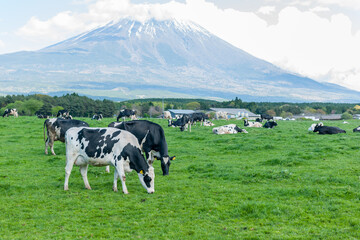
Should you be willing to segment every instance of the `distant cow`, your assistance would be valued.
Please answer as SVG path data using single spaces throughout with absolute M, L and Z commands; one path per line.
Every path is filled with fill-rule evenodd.
M 9 115 L 13 115 L 14 117 L 18 117 L 18 113 L 17 109 L 13 108 L 15 109 L 6 109 L 4 112 L 3 117 L 6 117 L 4 116 L 8 117 Z
M 135 120 L 136 118 L 135 113 L 136 115 L 136 111 L 134 110 L 128 109 L 124 109 L 120 111 L 118 116 L 117 119 L 118 122 L 120 118 L 123 118 L 123 121 L 125 121 L 125 117 L 128 117 L 132 119 L 130 120 Z
M 262 127 L 262 124 L 258 122 L 250 122 L 246 119 L 244 119 L 244 126 L 249 127 L 258 127 L 256 128 Z
M 323 123 L 321 122 L 317 123 L 315 123 L 311 125 L 308 129 L 308 131 L 309 131 L 313 132 L 315 128 L 316 125 L 323 126 Z
M 145 153 L 147 161 L 152 166 L 155 158 L 161 161 L 161 165 L 164 176 L 169 174 L 170 160 L 174 160 L 176 156 L 169 157 L 168 152 L 168 148 L 163 128 L 158 124 L 145 120 L 134 120 L 136 121 L 119 122 L 113 122 L 108 125 L 108 127 L 113 127 L 131 132 L 137 138 L 142 150 Z
M 46 117 L 46 119 L 50 118 L 50 115 L 46 114 L 37 114 L 37 117 L 41 119 L 45 119 Z
M 360 126 L 358 127 L 353 129 L 353 132 L 360 132 Z
M 68 190 L 68 184 L 70 175 L 74 164 L 80 167 L 80 171 L 86 188 L 91 190 L 87 177 L 87 173 L 88 165 L 101 166 L 111 165 L 115 167 L 113 190 L 118 192 L 117 183 L 118 176 L 120 177 L 123 192 L 128 195 L 128 191 L 125 182 L 126 178 L 125 173 L 134 170 L 138 173 L 139 180 L 148 193 L 154 193 L 154 180 L 155 176 L 153 167 L 148 164 L 141 152 L 140 146 L 135 136 L 129 132 L 113 128 L 99 128 L 75 127 L 68 130 L 65 135 L 66 143 L 66 158 L 65 177 L 64 190 Z
M 96 120 L 101 121 L 103 119 L 103 115 L 101 114 L 94 114 L 91 120 Z
M 69 119 L 69 117 L 70 115 L 68 110 L 62 109 L 64 110 L 59 110 L 57 114 L 57 117 L 60 118 Z
M 73 127 L 88 127 L 89 125 L 85 122 L 78 120 L 67 119 L 55 118 L 51 118 L 53 119 L 49 119 L 45 120 L 44 125 L 44 130 L 45 150 L 45 154 L 48 154 L 48 146 L 50 146 L 51 152 L 54 155 L 56 155 L 53 148 L 54 142 L 54 141 L 58 141 L 65 142 L 65 134 L 67 130 Z M 47 136 L 46 141 L 45 138 L 45 127 Z
M 212 130 L 214 134 L 219 134 L 217 135 L 226 134 L 235 134 L 240 132 L 247 133 L 249 133 L 245 130 L 240 128 L 234 124 L 228 124 L 230 125 L 226 125 L 214 128 Z
M 202 124 L 205 126 L 214 126 L 215 124 L 211 122 L 208 120 L 207 120 Z
M 264 125 L 263 127 L 266 128 L 273 128 L 278 125 L 275 121 L 267 121 Z
M 166 119 L 172 119 L 170 111 L 164 111 L 163 114 L 163 118 Z
M 318 132 L 318 133 L 323 135 L 326 134 L 331 134 L 346 133 L 346 131 L 337 127 L 327 126 L 322 126 L 318 124 L 317 124 L 314 129 L 314 132 Z
M 222 111 L 217 111 L 219 112 L 215 112 L 215 117 L 217 120 L 221 118 L 221 119 L 225 119 L 228 120 L 228 118 L 227 113 Z
M 191 133 L 191 127 L 192 119 L 190 115 L 189 114 L 185 114 L 180 118 L 175 121 L 175 122 L 169 119 L 168 122 L 169 120 L 168 126 L 171 127 L 180 127 L 180 130 L 183 131 L 188 129 L 189 126 L 189 130 Z
M 262 122 L 264 119 L 267 120 L 271 120 L 274 118 L 268 114 L 261 114 L 261 118 Z
M 191 114 L 190 113 L 191 121 L 194 125 L 194 122 L 196 125 L 196 122 L 200 122 L 200 126 L 202 126 L 205 120 L 208 119 L 207 115 L 204 113 L 200 112 L 196 112 Z

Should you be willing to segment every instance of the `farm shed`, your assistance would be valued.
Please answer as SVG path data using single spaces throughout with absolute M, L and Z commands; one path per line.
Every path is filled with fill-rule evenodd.
M 172 118 L 179 118 L 183 115 L 186 114 L 191 114 L 195 112 L 196 111 L 191 110 L 179 109 L 168 109 L 168 110 L 170 113 Z
M 215 112 L 226 112 L 228 116 L 228 118 L 246 118 L 250 120 L 255 120 L 256 118 L 260 118 L 260 115 L 253 113 L 246 109 L 230 108 L 211 108 L 209 109 Z

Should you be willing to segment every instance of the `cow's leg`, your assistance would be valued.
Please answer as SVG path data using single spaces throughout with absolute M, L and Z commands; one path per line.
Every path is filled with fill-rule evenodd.
M 126 178 L 123 163 L 124 165 L 124 158 L 121 158 L 120 161 L 118 161 L 115 167 L 114 179 L 114 183 L 113 187 L 114 191 L 117 191 L 117 179 L 119 176 L 122 184 L 122 189 L 124 194 L 128 194 L 129 193 L 126 186 L 125 182 Z
M 190 121 L 188 125 L 189 127 L 189 132 L 191 132 L 191 125 Z
M 52 155 L 56 155 L 54 151 L 54 141 L 51 137 L 49 143 Z
M 49 138 L 48 136 L 45 142 L 45 153 L 47 156 L 48 152 Z
M 110 166 L 108 166 L 110 165 L 106 166 L 106 170 L 104 170 L 108 173 L 110 173 Z
M 83 165 L 81 166 L 80 167 L 80 172 L 82 176 L 85 186 L 85 188 L 91 190 L 91 188 L 88 181 L 87 175 L 88 165 Z
M 69 190 L 68 185 L 70 175 L 73 167 L 74 161 L 75 160 L 71 159 L 67 156 L 67 159 L 65 169 L 65 175 L 64 190 Z

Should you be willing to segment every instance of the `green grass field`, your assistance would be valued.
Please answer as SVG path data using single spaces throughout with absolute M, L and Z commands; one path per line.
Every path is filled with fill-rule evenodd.
M 193 126 L 191 132 L 181 132 L 176 128 L 168 128 L 165 120 L 153 119 L 164 127 L 170 155 L 176 155 L 176 160 L 172 162 L 169 176 L 162 176 L 160 161 L 155 161 L 155 194 L 147 194 L 134 172 L 128 174 L 126 183 L 130 194 L 126 195 L 120 191 L 116 193 L 112 191 L 113 167 L 110 174 L 106 173 L 104 167 L 89 167 L 88 177 L 93 190 L 86 190 L 78 168 L 74 165 L 69 184 L 70 191 L 64 191 L 65 143 L 55 142 L 56 156 L 44 155 L 43 120 L 32 117 L 15 118 L 0 118 L 0 239 L 98 239 L 102 238 L 123 239 L 360 239 L 360 134 L 353 133 L 352 129 L 360 125 L 360 121 L 353 120 L 348 124 L 324 121 L 325 125 L 342 127 L 347 134 L 329 135 L 320 135 L 307 131 L 312 121 L 280 121 L 275 129 L 265 129 L 247 128 L 248 134 L 224 135 L 213 135 L 210 127 Z M 101 123 L 82 118 L 93 127 L 103 127 L 115 119 L 104 119 Z M 216 126 L 235 123 L 243 128 L 243 121 L 215 121 Z

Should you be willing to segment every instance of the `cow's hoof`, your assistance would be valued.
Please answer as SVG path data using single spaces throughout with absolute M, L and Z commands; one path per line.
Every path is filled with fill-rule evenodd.
M 67 191 L 69 190 L 68 186 L 64 186 L 64 190 Z
M 118 192 L 118 189 L 114 187 L 113 186 L 113 191 L 116 192 Z
M 129 192 L 127 191 L 123 191 L 124 194 L 129 194 Z

